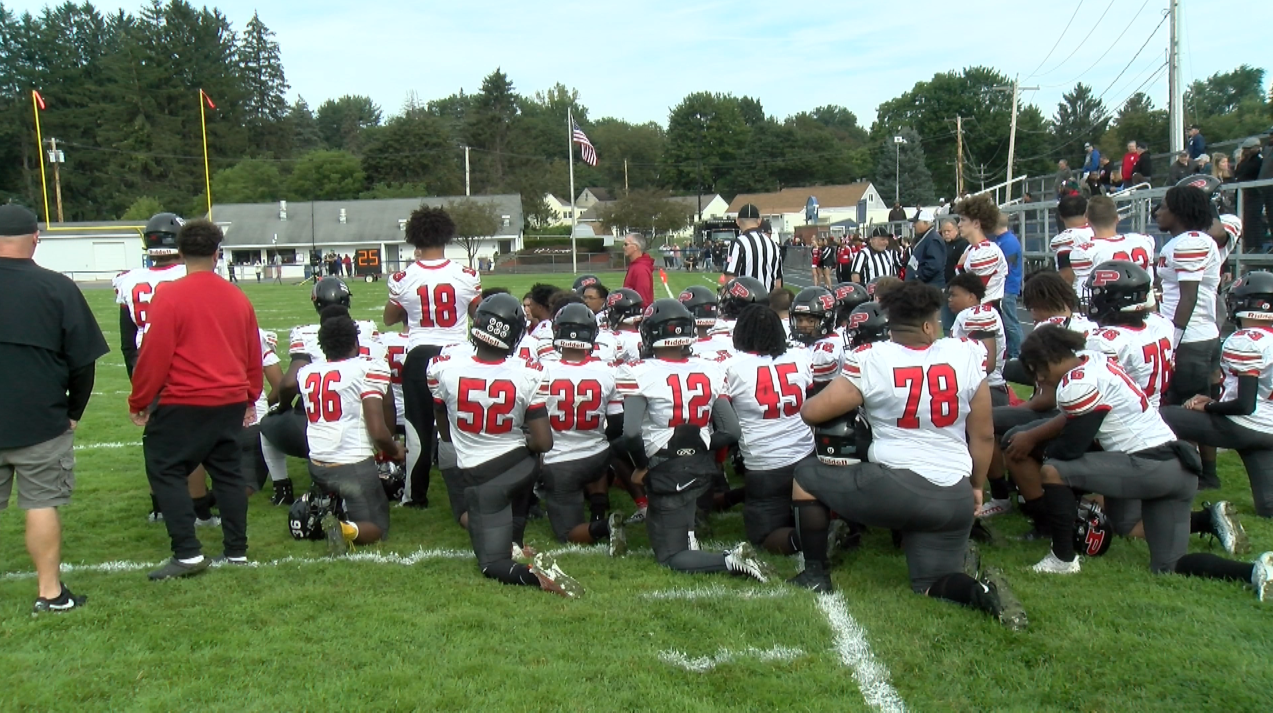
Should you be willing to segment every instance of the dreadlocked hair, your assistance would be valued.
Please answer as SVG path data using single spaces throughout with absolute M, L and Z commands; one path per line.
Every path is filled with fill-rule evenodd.
M 938 288 L 916 281 L 908 281 L 897 287 L 886 291 L 880 298 L 879 304 L 887 315 L 890 326 L 901 326 L 917 328 L 934 317 L 940 309 L 942 301 L 942 293 Z
M 358 353 L 358 327 L 346 312 L 345 316 L 335 315 L 323 322 L 317 336 L 319 345 L 327 359 L 331 361 L 348 358 Z
M 406 242 L 417 248 L 424 249 L 442 247 L 451 241 L 456 232 L 456 226 L 453 220 L 443 208 L 421 207 L 412 212 L 405 226 L 405 232 Z
M 1181 227 L 1188 231 L 1208 231 L 1212 225 L 1213 219 L 1210 202 L 1206 193 L 1200 189 L 1192 186 L 1176 186 L 1169 189 L 1163 199 L 1167 208 L 1180 222 Z
M 348 318 L 352 320 L 351 314 L 349 310 L 346 306 L 339 304 L 334 304 L 324 307 L 319 313 L 319 324 L 321 325 L 332 319 L 342 317 Z
M 1025 280 L 1022 290 L 1022 304 L 1027 308 L 1059 313 L 1067 310 L 1074 313 L 1078 308 L 1078 299 L 1073 287 L 1056 272 L 1051 270 L 1045 270 L 1033 274 Z
M 787 341 L 781 318 L 766 304 L 753 304 L 744 308 L 735 325 L 733 339 L 734 347 L 740 351 L 775 357 L 783 356 L 787 349 Z
M 1080 334 L 1059 325 L 1047 324 L 1034 329 L 1022 344 L 1019 358 L 1022 365 L 1031 375 L 1037 378 L 1037 374 L 1051 365 L 1072 357 L 1086 346 L 1085 338 Z

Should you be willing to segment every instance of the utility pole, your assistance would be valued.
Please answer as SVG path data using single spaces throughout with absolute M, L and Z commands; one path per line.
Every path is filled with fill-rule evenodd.
M 996 86 L 991 89 L 998 91 L 1011 91 L 1012 99 L 1009 145 L 1006 184 L 1006 201 L 1012 201 L 1012 183 L 1014 170 L 1015 148 L 1015 142 L 1017 123 L 1019 95 L 1022 90 L 1031 91 L 1038 90 L 1040 87 L 1019 87 L 1019 76 L 1014 76 L 1012 86 Z
M 53 166 L 53 174 L 55 186 L 56 208 L 57 219 L 58 223 L 64 223 L 62 199 L 60 187 L 60 165 L 64 160 L 64 153 L 57 149 L 57 139 L 51 137 L 48 141 L 50 145 L 50 149 L 48 152 L 48 160 Z
M 1173 155 L 1184 149 L 1184 124 L 1183 97 L 1180 67 L 1180 49 L 1179 42 L 1181 18 L 1180 0 L 1170 0 L 1170 32 L 1168 65 L 1169 87 L 1169 137 L 1170 149 Z
M 628 161 L 625 157 L 624 162 L 624 184 L 625 188 L 624 192 L 626 196 L 629 192 L 628 171 Z
M 963 196 L 963 152 L 962 129 L 962 117 L 957 115 L 956 119 L 957 127 L 957 145 L 956 168 L 956 196 Z
M 900 146 L 907 142 L 903 136 L 894 136 L 895 152 L 895 204 L 900 203 Z
M 471 196 L 471 182 L 470 159 L 470 146 L 464 146 L 465 168 L 465 193 L 466 197 Z

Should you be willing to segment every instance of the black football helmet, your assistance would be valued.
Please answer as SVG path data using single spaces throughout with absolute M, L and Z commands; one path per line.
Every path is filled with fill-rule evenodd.
M 846 326 L 846 333 L 849 349 L 855 349 L 863 345 L 883 341 L 889 337 L 887 317 L 878 303 L 868 302 L 858 306 L 850 313 Z
M 862 285 L 850 282 L 838 283 L 831 291 L 836 301 L 836 325 L 847 325 L 848 317 L 857 306 L 870 301 L 870 296 Z
M 577 294 L 582 295 L 584 289 L 589 286 L 602 284 L 599 278 L 596 275 L 588 274 L 578 276 L 572 286 L 572 291 Z
M 1150 311 L 1154 306 L 1153 282 L 1148 272 L 1130 261 L 1114 260 L 1101 263 L 1093 268 L 1087 280 L 1087 288 L 1090 293 L 1088 315 L 1099 323 L 1120 312 Z
M 1080 501 L 1077 510 L 1075 533 L 1075 549 L 1078 554 L 1089 557 L 1096 557 L 1104 554 L 1109 550 L 1115 535 L 1107 517 L 1096 503 L 1088 501 Z
M 858 455 L 855 428 L 857 414 L 856 410 L 819 425 L 813 428 L 816 455 L 822 464 L 837 466 L 846 466 L 859 463 L 861 459 Z
M 177 235 L 184 224 L 184 220 L 175 214 L 166 212 L 157 214 L 150 218 L 145 227 L 143 237 L 145 247 L 150 257 L 173 256 L 178 255 L 177 240 Z
M 337 513 L 338 518 L 342 513 L 340 499 L 336 496 L 325 493 L 319 486 L 315 485 L 307 492 L 295 500 L 291 506 L 288 513 L 289 531 L 293 538 L 299 540 L 321 540 L 325 538 L 325 532 L 320 521 L 330 512 Z
M 405 491 L 405 473 L 403 467 L 395 462 L 386 460 L 382 462 L 378 457 L 377 462 L 379 479 L 388 500 L 392 503 L 401 502 Z
M 652 355 L 654 348 L 675 347 L 689 347 L 696 341 L 696 329 L 694 317 L 685 306 L 675 299 L 663 298 L 654 301 L 644 312 L 640 326 L 642 348 L 646 356 Z
M 642 298 L 636 291 L 629 288 L 619 288 L 609 293 L 606 302 L 606 319 L 611 329 L 617 329 L 621 324 L 640 322 L 645 305 Z
M 1174 185 L 1179 186 L 1186 186 L 1201 189 L 1209 198 L 1214 214 L 1217 218 L 1221 213 L 1227 212 L 1228 208 L 1225 204 L 1225 196 L 1222 190 L 1223 182 L 1218 178 L 1209 174 L 1192 174 L 1183 178 Z
M 1235 283 L 1228 293 L 1227 302 L 1230 314 L 1234 318 L 1273 320 L 1273 273 L 1265 271 L 1249 272 Z
M 552 320 L 553 338 L 553 346 L 559 350 L 567 348 L 584 350 L 588 352 L 593 349 L 599 330 L 595 316 L 586 305 L 574 303 L 566 305 L 559 310 Z
M 750 277 L 736 277 L 725 284 L 721 290 L 719 301 L 719 317 L 730 320 L 736 320 L 744 309 L 751 304 L 768 304 L 768 292 L 758 279 Z
M 703 285 L 692 285 L 680 293 L 678 299 L 690 312 L 694 316 L 696 325 L 700 327 L 711 327 L 716 323 L 718 312 L 717 296 L 711 289 Z
M 815 286 L 803 289 L 794 297 L 789 310 L 789 324 L 792 338 L 806 345 L 811 345 L 832 333 L 835 327 L 836 303 L 833 295 L 829 289 Z M 797 317 L 813 317 L 819 321 L 812 329 L 807 331 L 798 327 Z
M 330 276 L 321 279 L 315 283 L 311 291 L 311 299 L 317 312 L 321 312 L 325 307 L 338 304 L 347 307 L 351 307 L 351 293 L 345 282 L 338 277 Z
M 493 347 L 510 355 L 515 351 L 527 328 L 526 317 L 520 300 L 508 293 L 497 293 L 489 296 L 481 301 L 474 314 L 472 326 L 470 330 L 470 342 L 476 346 L 486 346 Z

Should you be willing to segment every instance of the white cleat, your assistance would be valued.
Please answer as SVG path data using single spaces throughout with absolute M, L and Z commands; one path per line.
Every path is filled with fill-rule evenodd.
M 992 499 L 982 505 L 975 515 L 978 518 L 989 518 L 1011 511 L 1011 500 L 1007 499 Z
M 1054 574 L 1072 574 L 1079 573 L 1081 569 L 1079 558 L 1076 556 L 1072 561 L 1068 562 L 1062 561 L 1050 550 L 1046 557 L 1036 564 L 1031 568 L 1034 572 Z
M 1218 501 L 1209 507 L 1213 530 L 1227 553 L 1231 554 L 1241 554 L 1249 551 L 1249 542 L 1243 527 L 1237 518 L 1235 509 L 1229 501 Z
M 639 507 L 626 521 L 626 525 L 636 525 L 645 522 L 647 514 L 648 507 Z
M 552 557 L 545 553 L 539 553 L 535 555 L 531 571 L 539 581 L 542 590 L 567 598 L 580 598 L 584 593 L 584 589 L 578 581 L 563 572 Z
M 776 575 L 771 566 L 759 558 L 754 548 L 748 542 L 743 542 L 730 551 L 726 553 L 725 565 L 730 573 L 750 577 L 762 583 L 766 583 Z
M 1273 552 L 1265 552 L 1259 556 L 1253 564 L 1253 569 L 1251 581 L 1259 601 L 1273 601 Z
M 221 525 L 221 518 L 215 515 L 214 515 L 207 519 L 200 519 L 196 518 L 195 523 L 195 527 L 217 527 Z

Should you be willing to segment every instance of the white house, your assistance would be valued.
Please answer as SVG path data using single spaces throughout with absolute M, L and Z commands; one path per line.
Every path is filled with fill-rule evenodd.
M 40 240 L 33 259 L 41 266 L 64 274 L 77 282 L 108 281 L 120 272 L 142 266 L 144 257 L 142 237 L 145 222 L 129 221 L 96 223 L 66 223 L 49 226 L 40 224 Z
M 571 223 L 571 206 L 569 201 L 563 201 L 550 193 L 544 195 L 544 202 L 548 206 L 553 218 L 549 225 L 557 226 Z
M 817 199 L 819 206 L 818 224 L 836 223 L 848 219 L 865 225 L 886 222 L 889 208 L 874 186 L 868 181 L 845 185 L 782 188 L 779 192 L 758 194 L 738 194 L 729 205 L 725 213 L 725 217 L 736 217 L 740 208 L 749 203 L 757 206 L 763 218 L 770 219 L 776 234 L 787 236 L 793 234 L 795 228 L 806 225 L 805 208 L 808 200 L 811 196 Z

